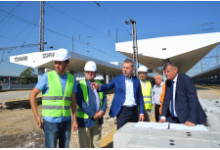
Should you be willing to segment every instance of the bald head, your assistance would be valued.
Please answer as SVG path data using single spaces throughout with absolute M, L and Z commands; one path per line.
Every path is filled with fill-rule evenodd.
M 161 84 L 162 80 L 162 79 L 161 75 L 157 74 L 158 75 L 155 75 L 154 79 L 156 84 L 159 85 Z

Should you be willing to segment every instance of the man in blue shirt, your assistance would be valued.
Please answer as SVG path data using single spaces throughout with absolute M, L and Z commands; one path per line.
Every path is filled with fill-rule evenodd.
M 72 117 L 73 121 L 72 126 L 73 130 L 76 131 L 78 127 L 76 116 L 76 100 L 75 95 L 76 91 L 76 80 L 67 70 L 69 66 L 69 58 L 71 58 L 69 52 L 65 49 L 61 49 L 56 52 L 60 54 L 56 59 L 54 67 L 55 67 L 55 71 L 44 73 L 33 90 L 30 95 L 30 101 L 31 107 L 35 117 L 36 122 L 39 127 L 44 130 L 45 136 L 45 146 L 48 148 L 55 148 L 57 145 L 57 139 L 59 139 L 59 147 L 64 148 L 68 148 L 69 144 L 71 129 L 71 113 L 70 108 L 72 111 Z M 42 123 L 39 114 L 38 116 L 36 101 L 36 96 L 42 91 L 42 105 L 43 125 Z

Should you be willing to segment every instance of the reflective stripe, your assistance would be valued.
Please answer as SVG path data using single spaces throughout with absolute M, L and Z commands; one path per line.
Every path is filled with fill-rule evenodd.
M 151 98 L 151 96 L 143 96 L 143 98 Z
M 151 110 L 152 108 L 152 106 L 151 97 L 152 99 L 151 94 L 151 87 L 152 89 L 151 84 L 149 81 L 146 81 L 146 89 L 142 84 L 141 82 L 141 86 L 142 90 L 144 105 L 144 109 L 147 110 Z
M 63 97 L 61 96 L 42 96 L 42 99 L 45 100 L 63 100 Z M 69 101 L 71 101 L 71 98 L 69 97 L 64 97 L 64 100 Z
M 53 109 L 62 110 L 63 108 L 63 106 L 50 106 L 44 105 L 43 104 L 42 109 Z M 64 110 L 69 110 L 70 108 L 70 106 L 64 106 Z

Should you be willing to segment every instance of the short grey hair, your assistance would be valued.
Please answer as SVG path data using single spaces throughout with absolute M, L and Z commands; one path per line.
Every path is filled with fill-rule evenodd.
M 162 80 L 162 76 L 159 74 L 157 74 L 153 77 L 156 78 L 154 77 L 159 76 Z
M 164 69 L 165 71 L 167 67 L 170 66 L 174 69 L 177 68 L 178 70 L 178 66 L 173 62 L 167 62 L 164 66 L 163 70 Z
M 129 59 L 125 59 L 124 62 L 125 63 L 131 63 L 132 67 L 134 67 L 134 63 L 133 60 Z

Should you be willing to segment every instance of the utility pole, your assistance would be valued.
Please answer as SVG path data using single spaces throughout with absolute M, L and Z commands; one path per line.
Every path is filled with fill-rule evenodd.
M 133 47 L 133 58 L 135 69 L 135 73 L 138 77 L 138 73 L 137 70 L 139 66 L 138 59 L 138 54 L 137 39 L 136 25 L 136 21 L 135 21 L 130 18 L 130 22 L 132 25 L 132 33 Z M 129 24 L 129 21 L 125 21 L 126 24 Z
M 42 1 L 40 3 L 40 52 L 43 52 L 44 50 L 44 3 L 46 2 Z M 41 76 L 45 71 L 45 69 L 43 68 L 38 68 L 38 81 Z
M 41 1 L 40 4 L 41 4 L 40 7 L 40 52 L 43 52 L 44 50 L 44 1 Z

